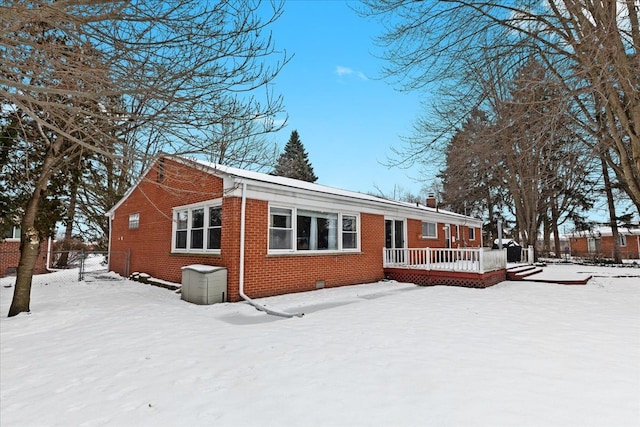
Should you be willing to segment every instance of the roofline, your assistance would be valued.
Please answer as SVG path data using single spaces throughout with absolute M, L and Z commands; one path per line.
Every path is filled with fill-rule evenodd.
M 342 200 L 356 200 L 371 207 L 384 205 L 415 214 L 419 213 L 423 215 L 428 214 L 446 217 L 457 221 L 472 222 L 481 227 L 484 220 L 436 208 L 431 208 L 424 205 L 387 199 L 353 191 L 340 189 L 313 183 L 308 184 L 314 188 L 305 188 L 296 184 L 299 180 L 282 177 L 276 177 L 280 182 L 267 179 L 269 175 L 257 172 L 246 171 L 254 176 L 244 176 L 234 171 L 243 171 L 239 169 L 165 153 L 160 153 L 123 196 L 105 215 L 111 217 L 115 211 L 119 208 L 146 176 L 159 159 L 165 158 L 187 166 L 202 170 L 215 176 L 230 177 L 238 184 L 245 183 L 275 189 L 288 188 L 296 192 L 304 194 L 319 194 Z
M 372 206 L 383 204 L 414 213 L 417 212 L 433 214 L 441 216 L 449 217 L 458 221 L 473 221 L 482 226 L 482 220 L 445 210 L 441 210 L 436 208 L 430 208 L 424 205 L 385 199 L 380 197 L 354 191 L 335 188 L 323 185 L 312 183 L 308 183 L 317 188 L 312 189 L 304 188 L 295 183 L 300 181 L 291 178 L 277 177 L 281 180 L 286 180 L 291 182 L 285 184 L 266 179 L 269 175 L 263 173 L 248 171 L 249 173 L 262 175 L 265 179 L 259 179 L 262 177 L 250 177 L 242 176 L 233 172 L 233 170 L 242 170 L 221 165 L 196 160 L 186 159 L 179 156 L 175 156 L 168 155 L 172 160 L 180 162 L 184 164 L 190 164 L 210 170 L 220 174 L 233 177 L 235 182 L 240 183 L 244 182 L 251 183 L 260 183 L 263 187 L 276 189 L 284 187 L 290 188 L 300 193 L 318 193 L 338 199 L 347 200 L 356 199 L 363 203 Z

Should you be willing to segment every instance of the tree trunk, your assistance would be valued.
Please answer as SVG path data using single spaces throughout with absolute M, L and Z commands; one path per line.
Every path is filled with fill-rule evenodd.
M 42 170 L 42 174 L 36 184 L 33 192 L 26 205 L 24 214 L 21 223 L 21 240 L 20 249 L 21 253 L 17 271 L 15 287 L 12 302 L 9 310 L 8 317 L 12 317 L 22 312 L 30 312 L 30 295 L 33 273 L 38 256 L 42 237 L 42 232 L 36 228 L 36 220 L 39 210 L 41 201 L 46 197 L 49 180 L 51 175 L 52 167 L 55 161 L 55 156 L 51 150 L 47 154 L 44 160 Z
M 42 195 L 42 191 L 36 190 L 28 202 L 26 210 L 21 223 L 21 229 L 20 258 L 18 266 L 14 293 L 11 305 L 9 310 L 8 317 L 12 317 L 22 312 L 30 312 L 30 293 L 34 268 L 38 258 L 41 240 L 40 234 L 35 227 L 35 220 Z
M 488 221 L 487 229 L 486 230 L 488 235 L 487 235 L 489 242 L 489 247 L 492 247 L 497 235 L 497 231 L 495 225 L 494 226 L 495 221 L 493 213 L 494 206 L 492 205 L 490 194 L 487 197 Z M 485 244 L 486 247 L 486 241 Z
M 603 155 L 601 157 L 603 175 L 608 206 L 609 211 L 610 225 L 612 232 L 613 245 L 614 249 L 612 254 L 615 263 L 620 264 L 622 263 L 622 258 L 620 250 L 620 243 L 619 234 L 617 226 L 617 218 L 611 183 L 609 177 L 607 163 Z
M 70 196 L 65 227 L 65 233 L 64 240 L 60 257 L 57 263 L 57 267 L 64 268 L 68 265 L 69 252 L 71 248 L 72 233 L 77 201 L 78 184 L 76 176 L 73 176 L 70 188 Z
M 551 231 L 550 220 L 548 215 L 546 212 L 543 216 L 543 256 L 550 257 L 551 243 L 551 237 L 550 239 Z
M 561 258 L 562 254 L 561 250 L 559 228 L 558 224 L 559 220 L 558 198 L 554 196 L 550 201 L 551 205 L 551 225 L 552 231 L 554 235 L 554 242 L 555 258 Z

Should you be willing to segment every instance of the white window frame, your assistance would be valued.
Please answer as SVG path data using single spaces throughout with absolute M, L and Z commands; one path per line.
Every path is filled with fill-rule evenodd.
M 290 252 L 294 250 L 295 231 L 294 226 L 296 216 L 294 209 L 289 207 L 275 206 L 270 206 L 268 212 L 268 226 L 267 247 L 269 252 Z M 278 230 L 289 234 L 289 247 L 278 249 L 271 249 L 272 233 L 273 230 Z M 283 212 L 278 212 L 279 216 L 289 216 L 289 225 L 284 227 L 277 227 L 272 225 L 272 210 L 279 210 Z
M 626 235 L 622 234 L 619 234 L 619 243 L 620 247 L 626 247 L 627 245 L 627 240 Z
M 140 222 L 140 213 L 133 213 L 129 215 L 129 228 L 130 230 L 137 229 L 139 228 Z
M 214 229 L 220 229 L 220 247 L 222 246 L 222 205 L 209 205 L 205 208 L 207 212 L 205 217 L 206 221 L 204 225 L 205 235 L 205 239 L 204 246 L 207 246 L 207 250 L 215 250 L 220 251 L 222 248 L 208 248 L 210 241 L 209 239 L 210 235 L 210 231 Z M 220 225 L 211 225 L 211 208 L 220 209 Z
M 438 237 L 438 223 L 436 222 L 426 221 L 422 221 L 421 226 L 421 230 L 422 238 L 425 239 L 437 239 Z M 433 235 L 425 234 L 425 227 L 424 229 L 425 224 L 432 224 L 434 229 L 435 234 Z
M 338 216 L 340 218 L 338 223 L 339 227 L 339 235 L 340 245 L 342 245 L 342 250 L 347 251 L 351 250 L 355 250 L 359 248 L 359 238 L 360 234 L 359 215 L 344 213 Z M 344 239 L 345 235 L 356 235 L 354 240 L 355 244 L 355 248 L 344 248 Z M 344 223 L 345 217 L 354 219 L 355 231 L 348 230 L 344 231 Z
M 298 251 L 337 251 L 340 246 L 338 240 L 342 234 L 340 229 L 338 230 L 340 215 L 334 212 L 322 212 L 314 210 L 297 209 L 295 220 L 295 246 Z M 301 228 L 299 225 L 300 217 L 310 218 L 309 231 L 309 235 L 305 238 L 299 235 Z M 324 221 L 327 229 L 327 235 L 326 248 L 318 248 L 320 242 L 321 231 L 318 226 L 320 220 Z M 307 249 L 298 249 L 300 245 L 305 242 L 310 247 Z
M 3 239 L 0 239 L 0 240 L 9 241 L 19 241 L 21 237 L 21 230 L 20 226 L 13 225 L 11 229 L 11 237 L 4 237 L 3 235 Z
M 316 255 L 342 253 L 355 253 L 360 252 L 361 242 L 361 229 L 360 214 L 355 212 L 328 210 L 320 208 L 301 206 L 270 205 L 268 211 L 267 253 L 270 255 L 285 254 L 312 254 Z M 298 233 L 297 220 L 299 211 L 310 212 L 321 214 L 333 214 L 337 215 L 336 230 L 336 249 L 297 250 L 297 243 Z M 273 209 L 279 209 L 291 211 L 291 227 L 285 230 L 291 230 L 290 248 L 284 249 L 271 249 L 271 231 L 274 227 L 271 226 L 271 217 Z M 355 218 L 356 248 L 343 248 L 343 217 L 351 217 Z
M 469 237 L 469 241 L 475 241 L 475 228 L 470 226 L 469 228 L 468 226 L 469 233 L 468 231 Z
M 222 198 L 202 203 L 198 203 L 174 207 L 172 210 L 172 224 L 171 247 L 172 253 L 201 254 L 220 254 L 222 249 L 208 249 L 209 224 L 209 207 L 222 208 Z M 196 230 L 202 230 L 203 236 L 203 248 L 191 248 L 191 244 L 193 227 L 193 211 L 204 209 L 203 227 Z M 176 248 L 176 237 L 179 213 L 187 210 L 187 228 L 182 230 L 186 232 L 186 248 Z M 220 227 L 221 233 L 224 226 L 221 221 Z

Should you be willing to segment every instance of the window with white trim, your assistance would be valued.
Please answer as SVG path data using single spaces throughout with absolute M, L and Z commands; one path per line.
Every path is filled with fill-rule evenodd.
M 338 250 L 337 234 L 338 236 L 337 224 L 338 214 L 302 210 L 298 209 L 297 212 L 296 248 L 298 251 L 305 250 Z
M 204 218 L 205 208 L 200 208 L 191 210 L 190 214 L 191 218 L 190 240 L 189 247 L 191 249 L 204 249 Z
M 342 245 L 343 249 L 357 249 L 358 243 L 358 234 L 357 217 L 353 215 L 342 215 Z
M 4 239 L 19 240 L 21 236 L 21 228 L 18 226 L 11 226 L 13 227 L 8 228 L 5 233 L 3 237 Z
M 269 216 L 269 251 L 273 253 L 284 252 L 331 251 L 348 251 L 357 250 L 359 246 L 358 231 L 358 215 L 344 214 L 337 212 L 326 212 L 297 208 L 270 207 Z
M 176 252 L 195 252 L 200 253 L 204 252 L 219 253 L 221 246 L 222 216 L 222 208 L 219 204 L 213 205 L 209 204 L 205 205 L 200 204 L 188 207 L 184 207 L 174 208 L 173 218 L 174 230 L 173 235 L 172 250 Z
M 207 249 L 220 249 L 221 247 L 222 211 L 221 205 L 214 207 L 209 207 L 209 216 L 207 236 Z
M 175 220 L 176 228 L 174 242 L 174 249 L 187 249 L 188 222 L 189 210 L 182 210 L 175 213 Z
M 292 209 L 276 208 L 270 208 L 269 233 L 269 249 L 278 250 L 293 250 L 293 234 Z
M 626 235 L 622 234 L 619 234 L 619 243 L 621 247 L 625 247 L 627 244 L 627 242 Z
M 422 224 L 422 237 L 429 238 L 437 238 L 437 224 L 432 222 L 427 222 L 423 221 Z
M 470 241 L 474 241 L 475 239 L 475 228 L 471 227 L 468 228 L 469 232 L 469 239 Z
M 129 214 L 129 229 L 138 229 L 139 227 L 139 223 L 140 215 L 139 213 Z

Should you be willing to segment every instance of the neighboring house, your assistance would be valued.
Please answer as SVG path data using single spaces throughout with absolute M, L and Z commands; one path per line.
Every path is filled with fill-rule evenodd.
M 0 240 L 0 277 L 11 275 L 15 275 L 18 265 L 20 257 L 20 227 L 14 225 Z M 41 244 L 40 251 L 34 270 L 34 274 L 42 274 L 47 272 L 47 259 L 49 242 L 46 241 Z
M 614 248 L 614 242 L 611 227 L 600 227 L 593 230 L 585 232 L 576 232 L 570 236 L 571 255 L 577 257 L 588 257 L 592 258 L 596 257 L 613 258 Z M 621 256 L 625 259 L 640 259 L 640 228 L 634 228 L 618 227 Z
M 374 282 L 384 278 L 383 263 L 383 248 L 482 247 L 481 220 L 423 205 L 388 200 L 364 194 L 332 188 L 303 181 L 191 160 L 176 156 L 162 155 L 139 180 L 107 214 L 110 218 L 110 252 L 129 252 L 129 267 L 111 256 L 110 269 L 124 275 L 133 272 L 146 273 L 156 278 L 180 283 L 182 266 L 201 264 L 227 267 L 228 301 L 238 301 L 241 279 L 245 294 L 253 298 L 337 286 Z M 245 269 L 239 272 L 242 261 Z

